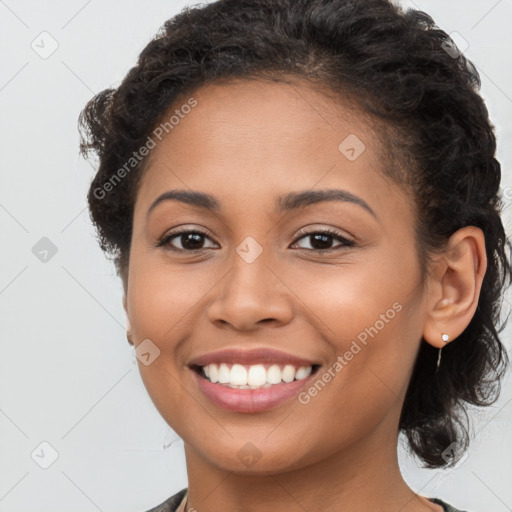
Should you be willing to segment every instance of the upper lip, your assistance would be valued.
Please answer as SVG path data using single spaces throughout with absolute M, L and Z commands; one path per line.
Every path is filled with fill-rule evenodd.
M 284 352 L 269 348 L 244 349 L 232 347 L 202 355 L 191 360 L 187 366 L 205 366 L 211 364 L 228 363 L 248 365 L 259 364 L 277 364 L 284 365 L 289 364 L 297 367 L 306 366 L 312 366 L 318 364 L 313 361 Z

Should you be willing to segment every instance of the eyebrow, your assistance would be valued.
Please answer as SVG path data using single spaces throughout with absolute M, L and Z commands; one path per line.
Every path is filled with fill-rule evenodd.
M 293 210 L 322 202 L 333 201 L 346 202 L 358 205 L 368 211 L 378 221 L 378 217 L 371 207 L 361 198 L 345 190 L 337 189 L 327 189 L 325 190 L 309 190 L 297 192 L 291 192 L 278 197 L 276 202 L 278 211 L 280 212 Z M 147 212 L 146 217 L 161 203 L 165 201 L 174 200 L 210 211 L 215 212 L 221 212 L 222 208 L 220 202 L 213 196 L 203 192 L 183 190 L 169 190 L 162 194 L 152 203 Z

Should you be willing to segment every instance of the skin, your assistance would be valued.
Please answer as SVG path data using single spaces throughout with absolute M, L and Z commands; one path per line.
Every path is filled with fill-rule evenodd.
M 298 80 L 293 84 L 241 80 L 204 86 L 192 95 L 199 104 L 153 149 L 136 198 L 128 277 L 124 302 L 134 346 L 149 338 L 161 352 L 149 366 L 138 362 L 144 385 L 161 415 L 184 441 L 189 485 L 189 506 L 200 512 L 232 510 L 257 511 L 432 511 L 443 509 L 411 491 L 401 476 L 397 458 L 398 422 L 412 367 L 422 337 L 437 349 L 445 345 L 440 336 L 446 332 L 455 343 L 474 315 L 486 266 L 484 234 L 477 227 L 466 227 L 453 234 L 444 252 L 436 256 L 425 285 L 420 283 L 420 269 L 414 236 L 414 207 L 409 193 L 383 176 L 378 135 L 360 113 L 332 101 Z M 307 405 L 295 399 L 267 411 L 253 414 L 229 412 L 215 405 L 200 391 L 187 362 L 200 355 L 228 347 L 271 347 L 321 363 L 320 376 L 347 350 L 362 331 L 373 324 L 397 302 L 403 307 Z M 377 218 L 356 203 L 328 201 L 284 213 L 275 210 L 275 198 L 290 191 L 344 189 L 366 201 Z M 213 194 L 223 207 L 220 214 L 174 200 L 161 202 L 147 217 L 148 208 L 159 195 L 171 189 L 194 190 Z M 177 227 L 206 231 L 199 253 L 186 252 L 187 238 L 177 236 L 164 247 L 156 247 L 158 241 Z M 328 227 L 357 244 L 349 247 L 329 237 L 331 252 L 313 252 L 315 237 L 298 235 L 302 227 L 311 235 Z M 367 147 L 355 161 L 349 161 L 337 147 L 350 134 L 355 134 Z M 248 235 L 254 238 L 264 251 L 249 265 L 235 250 Z M 239 450 L 250 441 L 262 457 L 249 468 L 238 457 Z

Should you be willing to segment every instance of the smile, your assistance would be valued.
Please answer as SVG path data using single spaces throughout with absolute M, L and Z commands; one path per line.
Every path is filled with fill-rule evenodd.
M 297 396 L 304 387 L 308 385 L 320 366 L 318 365 L 296 367 L 292 365 L 263 364 L 249 365 L 222 363 L 191 367 L 195 379 L 199 389 L 213 404 L 230 411 L 244 413 L 253 413 L 262 412 L 277 407 Z
M 296 380 L 301 380 L 307 377 L 311 374 L 313 366 L 303 366 L 297 367 L 289 364 L 282 366 L 276 364 L 270 365 L 256 364 L 258 365 L 249 365 L 222 363 L 220 364 L 211 364 L 201 367 L 202 375 L 211 382 L 239 389 L 256 389 L 265 388 L 283 383 L 290 383 Z

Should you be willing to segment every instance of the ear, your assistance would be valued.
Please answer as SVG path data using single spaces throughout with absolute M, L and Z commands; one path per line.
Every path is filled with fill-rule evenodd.
M 129 344 L 133 345 L 133 341 L 132 336 L 131 327 L 128 313 L 127 304 L 126 294 L 123 294 L 123 300 L 122 298 L 123 307 L 125 311 L 127 318 L 127 326 L 126 337 Z
M 424 327 L 423 338 L 430 344 L 437 348 L 443 347 L 447 342 L 451 342 L 463 332 L 470 322 L 477 308 L 481 288 L 487 265 L 487 260 L 485 248 L 485 238 L 481 229 L 474 226 L 467 226 L 456 231 L 449 239 L 446 250 L 440 256 L 433 266 L 432 271 L 428 278 L 427 293 L 427 315 Z M 449 338 L 446 342 L 442 338 L 442 334 L 447 334 Z

